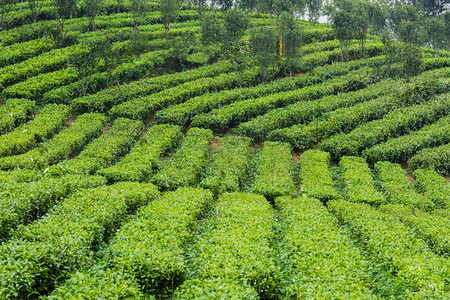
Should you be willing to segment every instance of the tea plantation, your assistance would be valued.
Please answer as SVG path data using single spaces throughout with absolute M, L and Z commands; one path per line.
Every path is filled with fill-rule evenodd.
M 450 90 L 449 13 L 406 4 L 396 10 L 357 0 L 337 0 L 319 9 L 328 12 L 329 24 L 319 23 L 313 5 L 300 1 L 250 1 L 108 0 L 40 0 L 24 2 L 0 0 L 0 299 L 450 299 Z M 395 23 L 394 13 L 406 12 L 401 22 Z M 378 11 L 386 25 L 374 24 Z M 412 34 L 404 28 L 420 28 L 424 32 Z M 428 16 L 426 20 L 411 17 L 412 12 Z M 363 24 L 367 15 L 367 27 L 350 27 Z M 297 19 L 302 11 L 308 20 Z M 443 29 L 443 36 L 433 37 Z

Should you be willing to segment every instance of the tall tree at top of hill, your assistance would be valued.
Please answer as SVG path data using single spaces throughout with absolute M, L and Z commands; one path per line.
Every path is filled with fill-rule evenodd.
M 85 0 L 85 5 L 86 13 L 89 19 L 90 26 L 92 31 L 96 31 L 95 20 L 96 18 L 102 9 L 103 4 L 103 0 Z
M 263 82 L 265 82 L 267 77 L 267 71 L 268 67 L 277 61 L 278 57 L 276 49 L 278 38 L 275 30 L 271 28 L 264 26 L 258 26 L 260 27 L 253 28 L 250 32 L 250 42 L 251 50 L 253 58 L 257 61 L 261 68 L 263 73 Z
M 166 33 L 169 32 L 171 23 L 176 22 L 176 20 L 178 16 L 180 8 L 180 5 L 179 0 L 163 0 L 165 1 L 160 1 L 160 9 L 162 16 L 162 21 L 164 25 Z
M 446 35 L 446 25 L 443 17 L 442 16 L 436 17 L 426 18 L 424 28 L 426 34 L 425 35 L 426 42 L 432 46 L 435 51 L 435 59 L 439 49 L 443 44 L 445 46 L 446 40 L 450 37 Z
M 303 35 L 298 23 L 295 20 L 293 14 L 286 12 L 282 12 L 279 17 L 279 28 L 280 42 L 282 46 L 282 57 L 284 62 L 287 66 L 291 74 L 291 75 L 297 64 L 298 60 L 297 56 L 299 48 L 302 42 Z
M 37 22 L 37 19 L 40 14 L 44 4 L 44 0 L 28 0 L 30 11 L 32 16 L 33 22 Z
M 65 40 L 67 32 L 65 30 L 64 25 L 65 21 L 73 16 L 75 12 L 76 8 L 76 0 L 53 0 L 53 3 L 56 8 L 56 14 L 58 22 L 59 43 L 63 44 Z
M 339 40 L 341 49 L 341 60 L 348 60 L 347 49 L 351 39 L 353 39 L 355 31 L 354 22 L 352 12 L 353 2 L 350 0 L 335 0 L 329 8 L 329 14 L 331 23 L 335 37 Z
M 135 32 L 139 31 L 139 27 L 142 23 L 146 15 L 150 9 L 148 2 L 145 0 L 130 0 L 129 3 L 130 8 L 130 12 L 132 16 L 134 25 L 133 26 Z M 161 1 L 161 3 L 168 1 L 166 0 L 165 1 Z
M 309 21 L 313 23 L 317 22 L 321 14 L 323 3 L 323 1 L 321 0 L 306 0 L 306 8 L 308 12 L 309 20 Z

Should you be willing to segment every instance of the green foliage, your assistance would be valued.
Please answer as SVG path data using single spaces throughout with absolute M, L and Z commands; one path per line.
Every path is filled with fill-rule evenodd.
M 210 143 L 213 137 L 212 131 L 206 129 L 196 128 L 190 128 L 188 131 L 181 147 L 170 160 L 165 161 L 161 170 L 153 177 L 152 181 L 163 188 L 172 189 L 179 187 L 192 185 L 196 183 L 200 172 L 206 163 L 206 156 L 208 152 Z
M 106 121 L 106 116 L 98 114 L 84 114 L 77 118 L 74 124 L 66 128 L 60 132 L 51 139 L 41 144 L 36 148 L 26 153 L 19 155 L 0 158 L 0 168 L 3 169 L 26 168 L 26 169 L 43 168 L 47 166 L 55 164 L 63 160 L 68 159 L 74 154 L 78 152 L 89 142 L 93 139 L 98 137 L 102 132 L 102 128 Z
M 385 141 L 389 138 L 398 136 L 420 128 L 445 116 L 450 112 L 450 98 L 448 94 L 421 104 L 415 105 L 409 107 L 396 109 L 381 119 L 370 122 L 362 125 L 347 134 L 338 134 L 320 143 L 320 148 L 331 153 L 332 157 L 336 158 L 345 155 L 356 155 L 360 154 L 362 150 Z
M 450 220 L 443 217 L 432 215 L 416 209 L 396 204 L 389 205 L 383 206 L 379 208 L 383 212 L 391 214 L 395 216 L 403 223 L 416 232 L 418 237 L 426 241 L 434 252 L 441 255 L 448 255 L 450 252 L 450 241 L 448 233 L 450 229 Z
M 217 213 L 214 218 L 205 221 L 203 233 L 197 237 L 192 256 L 193 280 L 188 280 L 179 288 L 180 294 L 179 299 L 183 299 L 181 295 L 205 286 L 211 291 L 211 281 L 222 282 L 227 286 L 236 286 L 236 292 L 229 295 L 233 299 L 246 294 L 255 299 L 254 292 L 249 291 L 249 284 L 263 298 L 269 298 L 277 295 L 278 286 L 277 271 L 275 263 L 273 250 L 270 245 L 275 233 L 273 229 L 274 221 L 274 213 L 269 203 L 264 197 L 252 194 L 236 193 L 222 194 L 215 209 Z M 220 296 L 225 295 L 216 291 Z
M 37 145 L 37 143 L 50 138 L 57 133 L 63 128 L 65 122 L 68 118 L 68 107 L 61 105 L 49 104 L 42 109 L 36 118 L 20 126 L 8 133 L 0 136 L 0 157 L 20 154 L 26 152 Z
M 111 128 L 99 137 L 87 145 L 85 149 L 75 158 L 71 160 L 65 160 L 54 166 L 49 169 L 49 174 L 54 175 L 69 174 L 94 174 L 99 168 L 108 166 L 110 164 L 119 157 L 127 152 L 137 139 L 139 136 L 143 127 L 142 122 L 122 118 L 118 118 L 114 123 Z
M 297 102 L 304 102 L 314 100 L 330 94 L 336 94 L 340 92 L 350 91 L 356 88 L 348 85 L 354 78 L 352 73 L 347 76 L 337 77 L 330 80 L 326 80 L 319 84 L 312 86 L 307 86 L 301 89 L 274 94 L 254 99 L 236 102 L 228 106 L 213 110 L 207 114 L 201 114 L 192 118 L 192 125 L 195 126 L 221 130 L 225 130 L 232 126 L 236 125 L 251 118 L 265 113 L 276 108 Z
M 343 197 L 352 202 L 360 202 L 375 205 L 384 204 L 386 201 L 382 193 L 379 192 L 375 189 L 374 182 L 370 168 L 363 158 L 359 157 L 344 156 L 340 159 L 339 166 L 342 168 L 341 177 L 345 185 Z
M 252 192 L 264 195 L 268 199 L 274 199 L 275 197 L 289 195 L 294 191 L 294 183 L 292 177 L 292 150 L 290 145 L 286 143 L 272 142 L 266 142 L 265 141 L 260 159 L 260 164 L 257 171 L 256 179 L 252 188 Z
M 414 232 L 410 230 L 393 216 L 381 212 L 371 207 L 367 204 L 353 203 L 341 200 L 329 202 L 328 206 L 341 222 L 348 226 L 354 235 L 377 262 L 385 266 L 390 273 L 407 284 L 407 290 L 402 291 L 405 298 L 423 298 L 444 299 L 448 297 L 448 291 L 446 291 L 446 278 L 448 278 L 448 261 L 434 254 L 425 242 L 416 238 Z
M 89 176 L 68 175 L 58 178 L 47 178 L 29 183 L 15 183 L 8 187 L 3 187 L 0 193 L 0 226 L 1 240 L 5 241 L 14 233 L 11 231 L 21 224 L 26 224 L 39 218 L 60 201 L 76 191 L 88 188 L 92 188 L 106 184 L 106 180 L 102 177 L 98 176 Z
M 146 181 L 157 165 L 158 158 L 163 154 L 176 146 L 181 136 L 181 128 L 174 125 L 154 125 L 149 130 L 131 150 L 122 160 L 111 167 L 99 170 L 97 174 L 104 176 L 108 179 L 109 182 L 128 181 Z
M 200 184 L 201 187 L 207 188 L 214 192 L 214 194 L 219 195 L 228 192 L 239 192 L 243 183 L 243 178 L 245 174 L 250 157 L 249 146 L 250 148 L 250 140 L 244 137 L 228 136 L 220 139 L 218 146 L 219 148 L 218 152 L 214 153 L 211 158 L 211 163 L 208 168 L 205 175 Z
M 270 111 L 247 122 L 240 124 L 237 128 L 237 132 L 244 135 L 249 136 L 255 139 L 263 139 L 272 131 L 281 128 L 283 128 L 297 124 L 305 123 L 319 117 L 324 114 L 340 108 L 348 107 L 365 102 L 389 92 L 396 83 L 393 81 L 383 81 L 379 83 L 371 85 L 361 90 L 347 93 L 341 93 L 337 95 L 326 96 L 319 99 L 307 102 L 298 102 L 276 109 Z
M 4 134 L 13 130 L 17 126 L 26 122 L 36 110 L 36 106 L 34 101 L 23 99 L 8 99 L 0 108 L 0 134 Z
M 425 168 L 433 168 L 440 173 L 445 174 L 450 174 L 450 143 L 449 143 L 433 148 L 426 148 L 420 151 L 415 155 L 408 161 L 409 165 L 412 169 Z
M 129 100 L 165 90 L 187 82 L 207 77 L 213 77 L 225 72 L 229 72 L 231 69 L 231 64 L 228 62 L 220 62 L 214 65 L 202 67 L 193 70 L 151 78 L 147 78 L 121 86 L 103 90 L 96 94 L 71 100 L 71 107 L 72 111 L 79 113 L 96 110 L 105 110 L 115 105 Z
M 409 206 L 421 209 L 428 210 L 434 209 L 435 205 L 432 201 L 414 190 L 406 175 L 406 171 L 403 170 L 400 165 L 388 162 L 377 162 L 375 165 L 375 169 L 382 184 L 382 188 L 385 196 L 390 202 Z
M 263 82 L 267 81 L 266 80 L 266 76 L 267 68 L 278 60 L 277 49 L 277 41 L 278 39 L 275 31 L 265 26 L 258 26 L 250 30 L 250 47 L 252 56 L 260 66 L 263 71 Z
M 51 40 L 41 39 L 37 39 L 26 42 L 21 43 L 17 43 L 11 46 L 7 47 L 3 47 L 0 51 L 0 67 L 5 67 L 5 66 L 17 63 L 21 61 L 29 59 L 33 57 L 49 51 L 54 47 L 54 42 Z
M 160 1 L 160 5 L 161 19 L 166 31 L 170 31 L 170 23 L 171 23 L 175 22 L 178 16 L 179 10 L 179 0 L 168 0 L 164 1 Z M 132 0 L 135 1 L 141 1 L 139 0 Z
M 45 294 L 51 291 L 57 283 L 65 279 L 70 272 L 90 264 L 96 248 L 112 234 L 120 225 L 129 213 L 146 204 L 160 195 L 155 186 L 148 184 L 130 183 L 126 182 L 79 192 L 59 204 L 44 217 L 28 226 L 21 227 L 14 233 L 15 238 L 0 247 L 0 269 L 3 276 L 0 285 L 0 296 L 4 298 L 21 299 L 37 294 Z
M 319 200 L 304 196 L 300 198 L 280 197 L 275 200 L 276 205 L 281 211 L 281 218 L 284 229 L 282 233 L 283 239 L 280 246 L 284 283 L 286 293 L 290 298 L 343 299 L 377 299 L 367 287 L 367 280 L 369 276 L 367 272 L 367 262 L 350 240 L 345 231 L 341 229 L 335 217 L 328 212 L 326 208 Z
M 441 176 L 434 170 L 430 170 L 418 169 L 413 172 L 413 175 L 416 179 L 415 183 L 415 187 L 421 192 L 429 199 L 435 203 L 438 208 L 450 208 L 450 186 L 446 179 Z
M 307 195 L 318 199 L 325 202 L 331 200 L 340 198 L 339 194 L 336 192 L 332 178 L 331 173 L 328 168 L 329 161 L 330 157 L 329 153 L 316 150 L 307 150 L 300 156 L 299 167 L 300 190 Z
M 447 116 L 442 118 L 435 122 L 420 129 L 396 138 L 391 138 L 385 142 L 376 145 L 363 151 L 362 154 L 369 162 L 374 163 L 377 161 L 382 161 L 401 162 L 405 161 L 417 152 L 424 148 L 437 146 L 450 142 L 450 117 Z
M 214 278 L 210 279 L 195 279 L 187 281 L 180 287 L 176 290 L 174 298 L 178 300 L 185 299 L 226 299 L 235 300 L 244 299 L 253 300 L 260 299 L 256 291 L 247 284 L 242 284 L 234 282 L 231 280 L 226 280 L 219 278 Z

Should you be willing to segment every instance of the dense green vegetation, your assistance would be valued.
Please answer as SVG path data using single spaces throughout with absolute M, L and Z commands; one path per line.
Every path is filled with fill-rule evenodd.
M 329 2 L 297 0 L 0 0 L 0 299 L 446 299 L 450 299 L 450 51 L 450 16 L 448 1 L 396 1 L 334 0 Z

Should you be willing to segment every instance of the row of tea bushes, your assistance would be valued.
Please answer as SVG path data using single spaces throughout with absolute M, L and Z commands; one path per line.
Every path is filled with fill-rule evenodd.
M 70 157 L 81 150 L 85 145 L 93 139 L 98 137 L 102 132 L 103 125 L 106 123 L 106 117 L 101 114 L 95 114 L 91 113 L 79 116 L 71 126 L 64 129 L 49 140 L 41 144 L 32 150 L 20 155 L 11 156 L 0 158 L 0 169 L 6 170 L 7 169 L 21 168 L 32 169 L 37 168 L 41 169 L 47 166 L 55 164 Z
M 52 209 L 45 217 L 27 226 L 19 228 L 14 234 L 15 238 L 0 246 L 0 272 L 2 276 L 0 283 L 0 297 L 6 299 L 22 299 L 51 292 L 56 285 L 67 277 L 69 273 L 84 267 L 91 263 L 96 250 L 102 242 L 108 239 L 117 229 L 127 216 L 138 208 L 160 196 L 156 187 L 150 184 L 145 184 L 124 182 L 109 186 L 97 188 L 79 192 L 63 201 Z
M 420 151 L 409 160 L 409 166 L 413 169 L 423 168 L 427 168 L 432 167 L 437 171 L 444 174 L 450 174 L 450 143 L 449 143 L 433 148 L 426 148 Z
M 249 150 L 251 143 L 250 139 L 244 137 L 228 136 L 221 139 L 218 144 L 219 149 L 218 152 L 212 154 L 211 162 L 206 171 L 206 173 L 200 183 L 200 186 L 211 190 L 216 196 L 227 192 L 239 192 L 243 184 L 242 181 L 247 170 L 247 166 L 250 159 L 250 152 Z
M 438 254 L 448 256 L 450 253 L 450 239 L 448 233 L 450 229 L 450 220 L 446 218 L 426 213 L 420 210 L 396 204 L 381 206 L 380 211 L 394 215 L 403 223 L 412 229 L 416 234 L 419 237 L 427 242 L 432 250 Z
M 337 95 L 326 96 L 319 99 L 307 102 L 299 102 L 280 108 L 272 110 L 247 122 L 240 124 L 236 129 L 238 133 L 257 139 L 264 139 L 271 131 L 314 120 L 324 114 L 340 108 L 348 107 L 374 99 L 392 92 L 395 88 L 397 82 L 390 80 L 386 80 L 376 84 L 370 85 L 363 89 L 347 93 L 341 93 Z
M 19 169 L 13 169 L 15 170 L 1 171 L 0 172 L 0 192 L 3 188 L 3 185 L 6 184 L 12 183 L 12 184 L 24 182 L 30 182 L 37 181 L 41 179 L 43 174 L 43 171 L 39 170 Z
M 152 181 L 156 183 L 159 186 L 168 189 L 174 189 L 180 187 L 193 185 L 197 182 L 200 172 L 205 165 L 206 165 L 210 142 L 213 138 L 213 134 L 210 130 L 198 128 L 190 128 L 186 134 L 186 136 L 180 149 L 177 150 L 173 157 L 169 160 L 163 161 L 161 170 L 153 176 Z
M 111 293 L 111 288 L 117 280 L 117 276 L 109 276 L 113 274 L 123 274 L 122 286 L 118 286 L 114 293 L 129 293 L 129 287 L 133 287 L 135 279 L 147 294 L 160 294 L 166 292 L 181 282 L 186 275 L 185 244 L 190 237 L 192 228 L 203 209 L 212 204 L 212 193 L 206 190 L 190 188 L 181 188 L 172 192 L 168 192 L 140 209 L 135 217 L 121 227 L 106 250 L 103 262 L 98 266 L 94 266 L 87 272 L 79 272 L 59 287 L 51 294 L 50 299 L 62 299 L 82 297 L 88 293 L 94 300 L 107 293 Z M 111 269 L 105 271 L 102 264 Z M 87 278 L 88 280 L 78 280 L 78 278 Z M 102 288 L 98 288 L 101 284 Z
M 281 286 L 285 286 L 286 297 L 300 299 L 377 299 L 367 286 L 370 276 L 366 268 L 368 264 L 355 246 L 351 242 L 345 231 L 341 229 L 336 219 L 319 200 L 303 196 L 299 198 L 284 197 L 276 198 L 275 204 L 281 211 L 282 235 L 283 239 L 279 246 L 283 281 Z
M 363 149 L 367 148 L 385 141 L 390 138 L 409 133 L 435 121 L 442 117 L 446 116 L 450 111 L 450 94 L 440 96 L 425 103 L 395 110 L 380 119 L 361 125 L 349 133 L 336 135 L 320 143 L 320 148 L 331 153 L 332 157 L 336 158 L 346 155 L 359 155 Z
M 249 86 L 260 83 L 261 77 L 259 68 L 252 68 L 247 70 L 242 74 L 235 72 L 221 74 L 215 77 L 207 78 L 202 78 L 182 84 L 172 88 L 147 96 L 140 98 L 136 98 L 115 106 L 110 110 L 110 114 L 113 118 L 118 117 L 125 117 L 143 120 L 156 111 L 185 101 L 190 98 L 201 95 L 204 93 L 236 88 L 240 86 Z
M 366 59 L 344 63 L 337 63 L 332 66 L 328 66 L 318 67 L 305 75 L 295 77 L 283 78 L 268 83 L 262 84 L 252 87 L 221 91 L 217 93 L 210 93 L 192 98 L 183 103 L 169 107 L 155 113 L 155 119 L 161 123 L 168 123 L 182 125 L 188 124 L 193 116 L 198 114 L 205 113 L 213 109 L 248 99 L 262 97 L 274 94 L 298 89 L 317 84 L 333 77 L 345 75 L 349 72 L 371 63 L 372 59 Z M 276 70 L 268 69 L 268 75 L 269 79 L 276 78 L 277 74 Z
M 35 147 L 38 143 L 50 138 L 62 129 L 69 116 L 69 110 L 67 106 L 61 105 L 51 104 L 44 107 L 34 119 L 16 128 L 10 132 L 0 136 L 0 157 L 22 154 Z
M 22 224 L 27 224 L 45 214 L 51 208 L 68 195 L 80 189 L 92 188 L 106 184 L 106 180 L 103 177 L 97 176 L 66 175 L 58 178 L 47 178 L 29 183 L 19 183 L 15 182 L 8 185 L 4 185 L 0 190 L 0 240 L 3 241 L 10 237 L 13 229 Z
M 156 125 L 151 127 L 145 135 L 131 148 L 130 153 L 125 156 L 121 161 L 108 168 L 100 169 L 97 174 L 104 176 L 108 179 L 109 182 L 130 181 L 143 181 L 147 180 L 157 166 L 158 159 L 163 154 L 176 146 L 182 136 L 180 127 L 173 125 Z
M 331 173 L 328 167 L 330 157 L 329 153 L 317 150 L 307 150 L 300 156 L 299 169 L 300 190 L 309 196 L 325 202 L 334 199 L 339 199 L 340 197 L 335 188 Z
M 409 157 L 413 156 L 415 153 L 424 148 L 437 146 L 450 142 L 450 116 L 445 116 L 437 121 L 420 129 L 399 137 L 390 139 L 383 143 L 378 144 L 362 151 L 362 156 L 366 158 L 371 163 L 378 161 L 404 162 Z
M 19 43 L 0 49 L 0 68 L 20 62 L 49 51 L 55 47 L 54 41 L 42 38 L 40 39 L 32 40 L 27 42 Z
M 288 195 L 294 192 L 295 186 L 292 177 L 292 170 L 293 166 L 292 159 L 292 150 L 290 145 L 286 143 L 274 142 L 265 142 L 263 146 L 262 153 L 260 157 L 260 164 L 258 167 L 255 181 L 252 187 L 252 192 L 260 194 L 266 197 L 267 199 L 272 200 L 276 197 Z
M 150 78 L 145 78 L 141 80 L 135 81 L 125 85 L 116 86 L 112 88 L 103 90 L 95 94 L 74 99 L 71 103 L 72 111 L 79 114 L 84 112 L 98 110 L 104 110 L 117 104 L 125 102 L 132 99 L 159 92 L 182 84 L 187 82 L 196 80 L 201 78 L 212 77 L 232 71 L 232 66 L 230 62 L 226 61 L 222 61 L 213 65 L 209 65 L 192 70 Z
M 374 180 L 369 166 L 363 158 L 359 157 L 344 156 L 340 160 L 339 165 L 341 168 L 341 173 L 340 175 L 345 185 L 343 194 L 344 198 L 352 202 L 357 202 L 366 203 L 377 206 L 386 203 L 386 201 L 382 193 L 379 192 L 375 189 Z
M 386 266 L 387 270 L 396 278 L 407 284 L 407 288 L 403 291 L 404 297 L 412 299 L 448 299 L 448 261 L 434 254 L 425 242 L 416 238 L 414 232 L 398 221 L 396 217 L 376 210 L 367 204 L 355 203 L 341 200 L 328 202 L 328 207 L 344 225 L 348 226 L 352 233 L 370 254 L 375 261 Z
M 402 204 L 405 205 L 426 210 L 430 210 L 435 207 L 434 203 L 429 199 L 415 191 L 412 185 L 408 180 L 406 172 L 400 165 L 388 162 L 377 162 L 375 165 L 375 169 L 382 184 L 382 189 L 387 200 L 392 203 Z
M 89 143 L 83 151 L 75 158 L 71 160 L 65 160 L 50 168 L 48 173 L 54 176 L 59 176 L 63 174 L 94 174 L 99 168 L 108 166 L 110 164 L 119 157 L 127 152 L 139 137 L 143 126 L 142 122 L 121 118 L 116 120 L 110 129 L 102 134 L 100 137 Z
M 32 115 L 37 109 L 35 102 L 30 100 L 22 99 L 8 99 L 0 108 L 0 135 L 12 131 L 16 127 L 24 123 L 29 120 Z
M 275 234 L 273 227 L 275 219 L 273 210 L 269 203 L 264 197 L 252 194 L 232 193 L 228 194 L 222 194 L 215 209 L 217 213 L 214 218 L 205 221 L 202 232 L 196 239 L 192 256 L 192 265 L 191 276 L 175 293 L 175 299 L 190 299 L 202 297 L 206 298 L 212 288 L 218 299 L 224 299 L 225 295 L 232 299 L 243 299 L 244 295 L 256 295 L 250 291 L 250 285 L 263 298 L 275 297 L 278 293 L 278 287 L 277 269 L 274 258 L 274 252 L 271 246 L 271 242 Z M 223 290 L 213 286 L 212 282 L 226 286 Z M 237 288 L 234 292 L 229 290 L 230 286 Z
M 450 208 L 450 186 L 446 179 L 441 176 L 434 170 L 430 170 L 418 169 L 412 173 L 416 180 L 415 182 L 415 186 L 419 192 L 423 193 L 427 198 L 431 200 L 435 203 L 437 207 L 442 208 Z
M 317 85 L 309 86 L 299 89 L 270 95 L 258 98 L 235 102 L 230 105 L 221 108 L 215 109 L 206 114 L 195 115 L 192 119 L 192 125 L 195 126 L 220 130 L 224 130 L 243 122 L 247 121 L 251 118 L 265 113 L 276 108 L 298 102 L 303 102 L 310 101 L 332 94 L 349 91 L 354 89 L 354 73 L 348 75 L 327 80 Z

